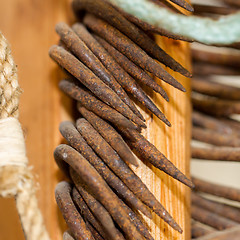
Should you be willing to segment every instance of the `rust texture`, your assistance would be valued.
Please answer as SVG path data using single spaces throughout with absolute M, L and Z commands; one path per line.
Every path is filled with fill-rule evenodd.
M 67 145 L 62 144 L 56 148 L 54 153 L 54 157 L 66 162 L 78 173 L 78 176 L 81 176 L 81 181 L 89 188 L 90 188 L 96 198 L 106 209 L 110 213 L 113 218 L 129 239 L 134 239 L 141 240 L 143 239 L 141 235 L 133 224 L 132 224 L 130 219 L 123 208 L 121 207 L 119 198 L 115 195 L 106 183 L 102 178 L 97 172 L 83 156 L 75 150 Z
M 87 26 L 98 35 L 103 38 L 116 48 L 125 55 L 136 64 L 142 68 L 150 72 L 161 79 L 170 84 L 181 91 L 185 91 L 185 88 L 168 73 L 153 59 L 149 56 L 137 45 L 119 31 L 104 21 L 92 15 L 88 14 L 84 16 L 84 23 Z
M 192 191 L 191 200 L 192 198 L 192 203 L 200 207 L 212 212 L 229 219 L 238 223 L 240 223 L 240 209 L 236 207 L 229 206 L 225 204 L 216 202 L 205 198 L 193 192 Z
M 129 77 L 126 73 L 126 72 L 129 73 L 135 79 L 151 88 L 155 91 L 159 93 L 168 101 L 169 101 L 168 97 L 166 93 L 161 87 L 161 86 L 156 83 L 146 72 L 136 65 L 117 50 L 115 51 L 120 55 L 121 55 L 124 60 L 125 61 L 119 61 L 123 62 L 127 61 L 127 68 L 120 64 L 118 60 L 119 57 L 114 58 L 114 56 L 110 56 L 108 52 L 103 47 L 88 31 L 84 25 L 80 23 L 77 23 L 72 26 L 73 29 L 76 33 L 99 59 L 106 67 L 112 74 L 116 79 L 120 79 L 125 78 L 130 82 Z
M 59 35 L 61 39 L 69 50 L 74 53 L 77 58 L 83 63 L 98 77 L 114 91 L 121 99 L 135 114 L 143 119 L 142 115 L 139 112 L 136 107 L 130 99 L 119 83 L 116 80 L 110 73 L 102 64 L 99 60 L 85 44 L 67 24 L 63 23 L 58 23 L 56 26 L 56 31 Z
M 192 121 L 194 126 L 202 127 L 203 128 L 212 130 L 216 131 L 220 133 L 230 134 L 233 132 L 232 128 L 225 123 L 224 123 L 220 120 L 202 113 L 201 112 L 193 111 L 192 114 Z
M 179 72 L 185 76 L 190 78 L 191 74 L 183 67 L 164 51 L 146 34 L 139 28 L 126 19 L 124 16 L 113 7 L 105 1 L 83 0 L 85 1 L 73 0 L 73 8 L 75 12 L 77 12 L 84 9 L 93 14 L 103 19 L 123 33 L 127 36 L 134 42 L 139 45 L 139 46 L 153 57 L 175 71 Z
M 124 128 L 120 128 L 120 130 L 125 137 L 129 139 L 129 143 L 132 148 L 136 150 L 136 151 L 140 156 L 140 158 L 144 159 L 144 160 L 149 162 L 154 166 L 163 171 L 174 178 L 188 186 L 192 188 L 194 186 L 192 182 L 179 170 L 152 144 L 144 137 L 139 133 L 136 131 L 130 129 Z
M 86 225 L 91 232 L 95 240 L 104 240 L 108 238 L 103 238 L 96 230 L 91 224 L 89 221 L 86 221 Z
M 239 114 L 240 112 L 240 102 L 238 101 L 232 101 L 228 100 L 218 99 L 207 97 L 200 97 L 193 94 L 192 97 L 192 102 L 194 106 L 195 109 L 201 111 L 210 115 L 217 116 L 228 116 L 232 114 Z
M 229 67 L 225 66 L 223 66 L 215 64 L 210 64 L 208 63 L 195 61 L 193 65 L 193 74 L 195 75 L 204 76 L 209 74 L 218 75 L 231 75 L 236 76 L 234 75 L 239 75 L 240 73 L 239 69 Z
M 192 53 L 193 59 L 197 61 L 206 62 L 210 64 L 215 64 L 219 65 L 228 66 L 232 68 L 234 67 L 239 69 L 240 65 L 240 53 L 236 54 L 217 52 L 212 52 L 196 49 L 192 49 Z
M 63 48 L 58 46 L 52 46 L 49 51 L 51 58 L 73 75 L 75 77 L 98 97 L 104 102 L 110 105 L 115 109 L 134 122 L 140 126 L 145 126 L 144 124 L 129 108 L 120 98 L 117 94 L 102 81 L 88 68 L 83 64 L 75 57 L 70 53 Z
M 226 15 L 231 14 L 237 11 L 237 9 L 230 7 L 231 8 L 224 6 L 214 6 L 202 4 L 194 3 L 193 5 L 194 9 L 194 13 L 198 15 L 202 15 L 207 16 L 214 14 L 221 15 Z
M 193 219 L 202 223 L 210 226 L 218 230 L 222 230 L 233 227 L 238 225 L 239 224 L 226 218 L 220 216 L 216 214 L 204 209 L 199 207 L 200 206 L 192 205 L 191 209 L 192 211 L 192 217 Z
M 60 131 L 64 138 L 68 141 L 70 145 L 82 154 L 98 172 L 104 179 L 109 185 L 112 188 L 116 191 L 117 195 L 129 204 L 132 208 L 140 211 L 148 217 L 151 218 L 151 213 L 147 208 L 128 188 L 106 165 L 95 153 L 80 134 L 77 130 L 73 123 L 69 122 L 62 122 L 60 126 Z
M 164 208 L 157 200 L 154 196 L 148 189 L 138 176 L 125 164 L 116 153 L 109 145 L 93 127 L 84 119 L 79 119 L 76 124 L 78 130 L 88 143 L 94 150 L 111 169 L 129 188 L 134 194 L 148 206 L 166 222 L 175 229 L 182 233 L 181 228 Z
M 94 198 L 89 192 L 84 189 L 84 185 L 81 180 L 81 178 L 71 167 L 70 172 L 70 174 L 74 183 L 75 186 L 80 194 L 95 217 L 101 224 L 106 233 L 108 234 L 111 239 L 115 239 L 124 240 L 124 238 L 122 235 L 115 226 L 112 218 L 108 212 L 103 206 L 103 205 Z
M 99 100 L 94 96 L 87 90 L 78 86 L 74 81 L 70 80 L 62 80 L 59 84 L 59 86 L 61 90 L 72 98 L 78 101 L 85 107 L 91 111 L 92 111 L 103 118 L 104 119 L 111 122 L 112 123 L 116 126 L 124 126 L 124 127 L 137 129 L 137 127 L 130 121 L 121 114 L 106 104 Z
M 83 217 L 86 223 L 86 220 L 94 227 L 103 238 L 108 239 L 109 236 L 104 232 L 103 228 L 100 223 L 94 216 L 84 200 L 75 187 L 74 186 L 72 193 L 72 198 L 74 202 L 78 207 L 80 211 L 80 213 Z
M 137 214 L 133 211 L 126 205 L 122 202 L 122 205 L 126 212 L 130 217 L 133 223 L 141 234 L 143 235 L 146 240 L 154 240 L 150 233 L 149 232 L 148 228 L 145 225 L 140 219 Z
M 138 166 L 138 164 L 136 158 L 133 154 L 131 150 L 118 132 L 109 124 L 100 118 L 90 111 L 83 107 L 79 106 L 78 109 L 81 114 L 84 118 L 88 120 L 95 129 L 106 141 L 118 154 L 121 158 L 123 160 L 132 164 L 136 166 Z
M 239 159 L 240 153 L 240 148 L 232 147 L 211 147 L 207 148 L 197 147 L 191 147 L 191 152 L 192 158 L 207 160 L 225 161 L 240 162 L 240 157 Z
M 225 84 L 218 83 L 207 80 L 194 78 L 191 82 L 192 88 L 193 91 L 197 92 L 222 99 L 233 100 L 240 100 L 240 88 L 236 87 L 229 86 Z
M 114 59 L 127 73 L 140 82 L 148 86 L 163 96 L 163 98 L 169 101 L 168 97 L 165 91 L 141 68 L 135 64 L 124 55 L 111 45 L 102 38 L 96 35 L 93 35 L 98 41 L 108 52 Z M 136 88 L 133 83 L 133 89 Z M 127 76 L 129 75 L 124 74 Z M 133 82 L 132 80 L 129 81 Z M 110 63 L 105 63 L 108 64 Z
M 90 240 L 94 240 L 94 239 L 91 233 L 87 227 L 84 221 L 78 212 L 71 198 L 70 194 L 72 189 L 70 184 L 66 182 L 60 182 L 56 187 L 55 191 L 55 195 L 58 206 L 68 226 L 74 237 L 75 238 L 81 240 L 79 239 Z
M 200 128 L 198 127 L 193 127 L 192 130 L 192 138 L 199 141 L 204 142 L 215 145 L 219 146 L 223 146 L 240 147 L 240 139 L 237 134 L 234 133 L 230 134 L 224 134 L 217 132 L 213 130 Z
M 211 183 L 194 177 L 192 180 L 195 185 L 195 190 L 201 192 L 206 193 L 217 196 L 221 197 L 235 201 L 240 201 L 240 190 L 238 189 L 233 188 Z
M 171 126 L 171 124 L 165 116 L 159 109 L 145 93 L 139 85 L 125 72 L 123 76 L 122 74 L 121 81 L 121 83 L 123 87 L 126 91 L 130 93 L 141 103 L 145 106 L 161 120 L 166 124 L 169 126 Z M 99 37 L 95 35 L 94 36 L 104 47 L 109 46 L 110 48 L 110 45 L 105 41 Z M 112 56 L 114 55 L 113 53 Z

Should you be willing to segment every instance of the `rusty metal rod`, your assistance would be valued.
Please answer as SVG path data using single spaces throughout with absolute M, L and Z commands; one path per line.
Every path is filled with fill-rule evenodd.
M 220 216 L 216 214 L 202 208 L 193 204 L 191 208 L 192 212 L 191 215 L 193 219 L 202 223 L 210 226 L 218 230 L 223 230 L 225 229 L 234 227 L 238 225 L 238 223 L 232 221 L 226 218 Z
M 49 51 L 51 58 L 73 75 L 75 77 L 98 97 L 104 102 L 111 106 L 115 109 L 134 122 L 140 126 L 146 126 L 129 108 L 120 98 L 117 94 L 102 81 L 91 71 L 75 57 L 70 53 L 61 47 L 57 46 L 52 46 Z
M 71 185 L 69 183 L 65 182 L 62 182 L 58 183 L 55 189 L 55 197 L 59 208 L 71 232 L 76 239 L 90 240 L 94 240 L 94 239 L 91 233 L 87 227 L 84 221 L 78 212 L 73 202 L 70 194 L 72 189 Z
M 130 76 L 126 73 L 129 73 L 136 80 L 149 87 L 163 96 L 163 98 L 169 101 L 168 97 L 166 93 L 162 88 L 162 87 L 155 82 L 147 73 L 123 55 L 122 55 L 125 61 L 128 61 L 128 68 L 124 68 L 124 65 L 120 66 L 120 62 L 117 62 L 118 58 L 114 59 L 104 48 L 92 35 L 86 28 L 83 24 L 79 23 L 77 23 L 72 26 L 72 28 L 76 33 L 84 42 L 99 59 L 112 74 L 117 80 L 121 81 L 122 78 L 126 78 L 127 81 L 132 81 L 130 80 Z M 121 53 L 116 50 L 120 55 Z
M 113 218 L 129 239 L 144 240 L 136 228 L 131 222 L 131 220 L 119 203 L 119 198 L 115 195 L 107 184 L 98 173 L 84 157 L 79 153 L 68 145 L 62 144 L 57 147 L 54 152 L 54 157 L 66 162 L 78 173 L 78 176 L 81 176 L 81 181 L 89 188 L 96 198 L 106 209 L 110 213 Z
M 137 116 L 143 120 L 142 116 L 137 109 L 124 90 L 121 86 L 111 74 L 103 65 L 100 61 L 93 53 L 78 36 L 66 23 L 58 23 L 55 28 L 61 39 L 69 50 L 88 68 L 100 79 L 114 91 L 120 98 Z
M 105 1 L 84 0 L 78 1 L 80 0 L 73 0 L 73 8 L 75 12 L 82 11 L 80 10 L 84 9 L 93 14 L 103 19 L 123 33 L 134 42 L 137 44 L 154 58 L 161 62 L 175 71 L 179 72 L 185 76 L 190 78 L 191 74 L 189 72 L 158 46 L 146 33 L 130 22 L 119 12 L 113 7 Z
M 131 208 L 136 209 L 140 211 L 145 215 L 150 218 L 152 217 L 149 210 L 128 188 L 106 165 L 95 153 L 92 149 L 77 130 L 73 123 L 69 122 L 62 122 L 60 125 L 60 131 L 63 137 L 68 141 L 70 145 L 82 154 L 98 172 L 104 179 L 108 183 L 110 187 L 114 189 L 118 196 L 128 203 Z
M 72 98 L 78 101 L 84 106 L 88 109 L 92 111 L 103 118 L 104 119 L 111 122 L 112 123 L 116 126 L 124 126 L 128 128 L 132 128 L 137 129 L 137 126 L 136 126 L 130 121 L 117 111 L 101 101 L 95 97 L 87 90 L 82 87 L 79 87 L 76 82 L 72 81 L 74 80 L 65 79 L 59 83 L 59 87 L 61 90 Z
M 192 177 L 192 180 L 195 185 L 195 190 L 201 192 L 207 193 L 213 195 L 236 201 L 240 202 L 240 191 L 239 189 L 223 186 L 205 181 L 194 177 Z
M 205 160 L 227 161 L 238 162 L 240 162 L 240 148 L 238 147 L 207 147 L 209 148 L 196 147 L 192 146 L 191 148 L 191 152 L 192 158 L 193 158 Z
M 240 209 L 236 207 L 231 206 L 221 203 L 211 200 L 205 198 L 196 193 L 192 192 L 191 197 L 192 203 L 200 207 L 217 214 L 231 220 L 235 222 L 240 223 Z
M 192 132 L 192 137 L 195 141 L 196 140 L 214 145 L 219 146 L 223 146 L 240 147 L 240 140 L 239 136 L 234 133 L 234 132 L 230 134 L 223 134 L 210 129 L 205 129 L 198 127 L 194 127 L 193 125 Z
M 102 159 L 112 170 L 128 187 L 140 200 L 148 206 L 156 213 L 166 222 L 175 229 L 180 232 L 182 232 L 181 228 L 164 208 L 157 200 L 142 181 L 119 157 L 116 153 L 101 136 L 90 124 L 87 120 L 83 119 L 78 119 L 76 124 L 78 130 L 88 143 L 94 150 Z
M 98 35 L 103 38 L 129 58 L 129 59 L 142 68 L 152 73 L 164 81 L 178 89 L 182 91 L 186 91 L 185 88 L 168 73 L 153 59 L 148 55 L 138 46 L 133 42 L 126 36 L 116 29 L 104 21 L 92 15 L 88 14 L 84 18 L 84 23 L 93 31 Z
M 223 84 L 207 80 L 197 78 L 193 78 L 191 83 L 192 89 L 193 91 L 198 92 L 204 94 L 222 99 L 231 100 L 240 100 L 240 88 L 226 85 L 227 84 Z
M 84 188 L 85 186 L 77 172 L 70 168 L 70 174 L 75 186 L 77 190 L 80 194 L 91 211 L 94 216 L 101 224 L 101 225 L 105 232 L 109 235 L 110 239 L 115 239 L 124 240 L 124 238 L 115 225 L 112 218 L 109 213 L 100 202 L 95 199 L 94 195 L 93 195 L 85 189 Z

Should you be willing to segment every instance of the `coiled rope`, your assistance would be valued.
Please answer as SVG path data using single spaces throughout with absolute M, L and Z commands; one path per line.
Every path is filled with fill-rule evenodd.
M 50 239 L 43 222 L 43 218 L 38 207 L 37 199 L 35 195 L 35 186 L 33 180 L 33 176 L 28 165 L 28 160 L 26 156 L 25 143 L 23 133 L 18 119 L 19 113 L 18 106 L 19 108 L 19 99 L 21 92 L 18 82 L 17 73 L 17 69 L 13 59 L 9 45 L 5 37 L 4 37 L 0 31 L 0 196 L 5 197 L 15 197 L 17 209 L 19 214 L 23 229 L 26 239 L 33 240 L 46 240 Z

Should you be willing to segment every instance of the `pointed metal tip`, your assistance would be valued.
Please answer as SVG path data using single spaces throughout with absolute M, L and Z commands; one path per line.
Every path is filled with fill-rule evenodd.
M 173 126 L 172 125 L 168 120 L 169 119 L 165 118 L 164 123 L 169 127 Z

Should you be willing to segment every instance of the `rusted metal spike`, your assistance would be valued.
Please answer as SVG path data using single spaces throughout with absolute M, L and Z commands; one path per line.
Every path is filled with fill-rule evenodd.
M 216 99 L 211 97 L 206 97 L 200 96 L 196 93 L 192 94 L 192 103 L 195 109 L 214 116 L 228 116 L 232 114 L 236 114 L 240 113 L 240 102 L 238 101 L 232 101 L 220 99 Z
M 222 52 L 215 52 L 197 49 L 193 48 L 191 52 L 194 60 L 196 61 L 205 62 L 209 64 L 216 64 L 221 66 L 221 65 L 239 69 L 240 65 L 240 53 L 234 54 L 229 51 L 228 53 Z
M 68 145 L 62 144 L 55 149 L 54 156 L 56 158 L 66 162 L 81 176 L 81 180 L 94 194 L 99 202 L 103 205 L 126 235 L 131 239 L 144 240 L 140 234 L 134 225 L 132 224 L 130 219 L 123 208 L 120 206 L 119 199 L 112 191 L 107 184 L 97 172 L 90 164 L 82 155 Z
M 131 60 L 142 68 L 152 73 L 164 81 L 178 89 L 182 91 L 186 91 L 184 87 L 177 81 L 167 72 L 153 59 L 137 45 L 119 31 L 104 21 L 92 15 L 88 14 L 84 16 L 84 23 L 94 32 L 98 35 L 106 40 L 112 45 L 125 55 Z
M 148 75 L 143 69 L 136 65 L 131 61 L 123 54 L 120 52 L 115 48 L 106 42 L 105 40 L 98 36 L 93 34 L 94 36 L 98 41 L 108 52 L 121 67 L 130 75 L 136 79 L 140 82 L 148 86 L 163 96 L 163 98 L 169 101 L 168 97 L 165 91 Z
M 238 135 L 233 132 L 232 134 L 224 134 L 214 131 L 216 130 L 205 129 L 198 127 L 193 127 L 192 130 L 192 138 L 196 140 L 208 143 L 214 145 L 219 146 L 223 146 L 240 147 L 240 139 Z
M 72 122 L 62 122 L 60 126 L 60 131 L 63 137 L 68 141 L 70 145 L 82 154 L 98 172 L 104 179 L 108 183 L 110 187 L 114 189 L 118 196 L 128 203 L 131 208 L 136 209 L 140 211 L 149 218 L 152 218 L 150 211 L 128 188 L 106 165 L 95 153 L 82 137 L 75 127 Z
M 195 220 L 210 226 L 218 230 L 223 230 L 229 228 L 234 227 L 238 225 L 239 224 L 235 222 L 211 212 L 199 207 L 200 206 L 193 205 L 191 206 L 192 214 L 192 218 Z
M 112 170 L 128 187 L 134 194 L 162 218 L 166 222 L 175 229 L 180 232 L 182 232 L 181 228 L 164 208 L 157 200 L 154 196 L 140 179 L 119 157 L 116 153 L 93 127 L 84 119 L 78 119 L 76 124 L 78 130 L 87 142 L 102 159 Z
M 224 123 L 218 119 L 207 115 L 196 111 L 193 111 L 192 114 L 192 121 L 194 126 L 198 126 L 204 128 L 214 130 L 220 133 L 229 134 L 233 133 L 233 131 L 230 126 L 227 125 L 229 124 Z
M 195 185 L 195 190 L 201 192 L 207 193 L 213 195 L 229 199 L 231 200 L 240 202 L 240 190 L 238 189 L 233 188 L 219 185 L 220 184 L 214 184 L 194 177 L 192 177 L 192 180 Z
M 72 188 L 70 184 L 66 182 L 59 182 L 55 189 L 55 197 L 59 208 L 69 228 L 73 234 L 73 235 L 76 239 L 91 240 L 89 239 L 94 240 L 93 236 L 89 230 L 86 226 L 84 221 L 78 212 L 73 202 L 72 201 L 70 193 Z
M 83 63 L 98 77 L 113 90 L 130 109 L 136 114 L 142 118 L 141 114 L 139 112 L 136 107 L 130 99 L 126 93 L 121 86 L 111 74 L 103 65 L 100 61 L 93 53 L 77 35 L 67 24 L 63 23 L 58 23 L 56 26 L 56 32 L 60 35 L 61 39 L 69 50 L 74 53 L 75 56 Z
M 73 75 L 75 77 L 98 97 L 103 101 L 111 106 L 128 118 L 137 124 L 142 127 L 146 125 L 129 109 L 129 108 L 119 97 L 116 93 L 103 82 L 91 71 L 75 57 L 70 53 L 61 47 L 57 46 L 52 46 L 49 51 L 51 58 Z
M 78 207 L 80 211 L 80 213 L 83 217 L 85 221 L 87 220 L 88 222 L 92 224 L 92 225 L 98 232 L 103 238 L 108 239 L 109 237 L 105 232 L 100 224 L 100 222 L 98 222 L 94 216 L 84 200 L 75 187 L 74 186 L 72 193 L 72 197 L 73 201 Z
M 136 158 L 128 146 L 122 138 L 120 134 L 110 125 L 100 118 L 93 113 L 89 111 L 84 107 L 79 106 L 78 109 L 84 118 L 88 120 L 95 129 L 106 141 L 118 154 L 121 158 L 123 160 L 132 164 L 136 166 L 138 166 L 138 164 Z
M 123 207 L 127 213 L 130 217 L 133 223 L 141 234 L 143 235 L 141 236 L 144 236 L 146 240 L 154 240 L 150 233 L 149 233 L 148 229 L 144 224 L 139 218 L 135 212 L 133 211 L 126 205 L 122 202 L 121 202 Z
M 193 12 L 194 12 L 194 8 L 191 6 L 192 5 L 187 2 L 188 1 L 182 0 L 169 0 L 173 3 L 174 3 L 188 11 Z
M 72 28 L 76 33 L 85 43 L 93 52 L 106 67 L 112 74 L 116 79 L 122 78 L 125 77 L 129 82 L 128 76 L 124 71 L 124 70 L 141 83 L 146 85 L 155 91 L 159 93 L 168 101 L 169 101 L 168 97 L 166 93 L 161 87 L 161 86 L 156 83 L 146 72 L 136 65 L 122 54 L 116 50 L 118 53 L 122 55 L 123 60 L 118 61 L 117 55 L 115 59 L 111 56 L 109 54 L 103 47 L 88 31 L 84 25 L 80 23 L 77 23 L 72 26 Z M 126 66 L 121 64 L 121 62 L 124 63 L 126 62 Z
M 231 14 L 237 11 L 237 9 L 235 8 L 224 6 L 216 6 L 205 4 L 198 3 L 194 3 L 193 5 L 194 9 L 194 13 L 195 15 L 208 16 L 212 16 L 212 14 L 222 15 L 226 15 Z
M 86 225 L 91 232 L 94 237 L 95 240 L 107 240 L 107 238 L 103 238 L 91 224 L 89 221 L 86 221 Z
M 240 88 L 234 86 L 228 86 L 228 85 L 215 82 L 208 80 L 201 79 L 197 78 L 193 78 L 191 82 L 192 90 L 199 93 L 205 94 L 210 96 L 217 97 L 221 99 L 234 100 L 240 100 Z
M 115 226 L 112 218 L 108 212 L 103 206 L 103 205 L 94 198 L 89 192 L 84 189 L 84 183 L 82 183 L 81 179 L 75 171 L 71 168 L 70 169 L 70 174 L 75 186 L 80 194 L 95 217 L 101 224 L 104 229 L 104 231 L 108 234 L 111 239 L 123 239 L 121 240 L 125 239 Z
M 227 205 L 222 203 L 216 202 L 212 200 L 207 199 L 193 192 L 192 191 L 191 197 L 192 203 L 200 207 L 212 212 L 229 219 L 236 222 L 240 223 L 240 208 L 235 207 Z
M 169 175 L 193 189 L 194 186 L 193 183 L 178 169 L 152 144 L 144 137 L 139 133 L 137 131 L 133 131 L 129 129 L 124 128 L 120 128 L 121 133 L 129 140 L 128 142 L 132 148 L 136 150 L 137 154 L 139 154 L 141 158 L 149 162 L 154 166 Z
M 193 72 L 194 76 L 198 75 L 202 77 L 202 76 L 207 77 L 205 76 L 210 74 L 215 75 L 222 75 L 226 76 L 229 75 L 236 76 L 240 75 L 240 73 L 239 69 L 223 66 L 215 64 L 211 64 L 203 62 L 195 61 L 193 65 Z
M 78 86 L 74 81 L 67 79 L 63 80 L 59 83 L 59 87 L 61 90 L 72 98 L 80 102 L 83 106 L 92 111 L 106 120 L 111 122 L 112 123 L 116 126 L 124 126 L 128 128 L 132 128 L 137 129 L 137 126 L 136 126 L 130 121 L 121 114 L 114 109 L 110 107 L 106 104 L 99 100 L 95 97 L 87 90 L 83 88 Z
M 204 225 L 198 222 L 194 222 L 191 226 L 191 236 L 192 238 L 196 238 L 212 233 L 216 230 L 212 229 L 211 228 L 211 227 Z
M 240 157 L 239 159 L 240 153 L 240 148 L 238 147 L 209 147 L 207 148 L 191 146 L 191 154 L 192 158 L 194 158 L 204 160 L 226 161 L 239 162 L 240 162 Z
M 137 83 L 131 78 L 123 78 L 121 82 L 121 84 L 126 91 L 132 94 L 140 102 L 144 105 L 161 120 L 166 124 L 169 126 L 171 126 L 171 124 L 165 116 L 157 107 L 145 93 Z M 109 44 L 108 43 L 99 37 L 95 35 L 94 36 L 104 47 Z M 116 57 L 114 55 L 114 54 L 112 56 Z
M 185 76 L 190 77 L 191 75 L 190 73 L 171 57 L 156 44 L 146 33 L 130 22 L 115 9 L 109 4 L 105 1 L 84 0 L 78 1 L 80 0 L 73 0 L 73 8 L 75 12 L 84 9 L 93 14 L 103 19 L 113 26 L 118 29 L 134 42 L 135 42 L 143 49 L 153 57 L 175 71 L 179 72 Z

